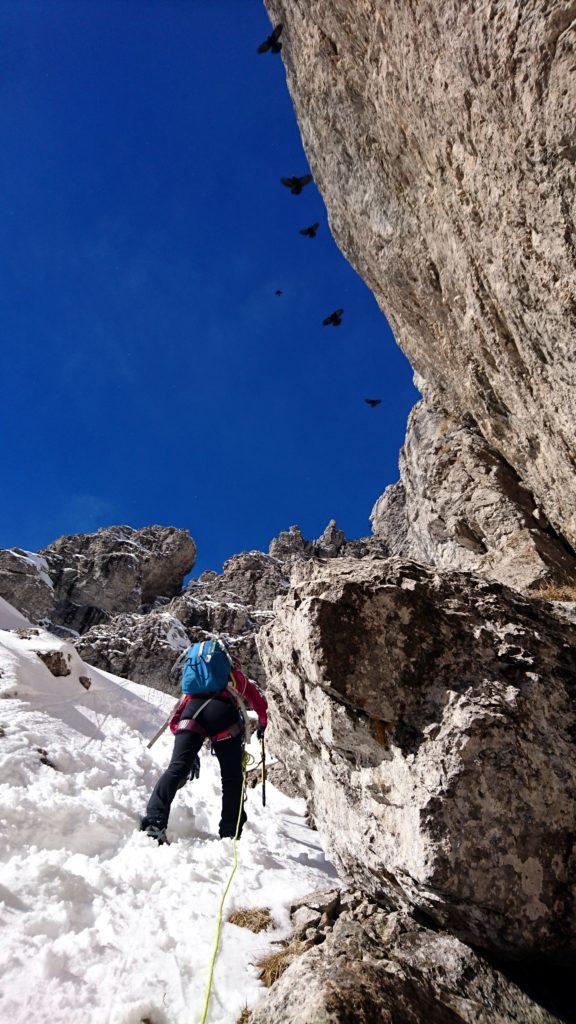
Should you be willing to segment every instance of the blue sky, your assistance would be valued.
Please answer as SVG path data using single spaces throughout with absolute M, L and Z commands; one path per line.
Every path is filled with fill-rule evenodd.
M 199 544 L 198 568 L 219 567 L 223 559 L 243 549 L 262 548 L 282 529 L 298 522 L 307 536 L 317 536 L 332 516 L 350 537 L 369 533 L 369 509 L 386 484 L 397 479 L 397 458 L 409 409 L 417 398 L 408 366 L 370 292 L 341 255 L 328 231 L 324 203 L 314 185 L 295 198 L 279 182 L 280 176 L 306 173 L 307 166 L 280 58 L 254 52 L 270 28 L 261 0 L 0 0 L 3 61 L 0 71 L 0 229 L 1 233 L 0 312 L 3 364 L 0 398 L 1 466 L 5 497 L 0 507 L 0 546 L 40 547 L 64 532 L 92 531 L 102 525 L 164 523 L 188 528 Z M 340 305 L 346 309 L 342 328 L 322 328 L 322 317 Z M 301 237 L 298 229 L 318 220 L 321 227 L 314 241 Z M 363 398 L 382 397 L 382 404 L 372 412 Z

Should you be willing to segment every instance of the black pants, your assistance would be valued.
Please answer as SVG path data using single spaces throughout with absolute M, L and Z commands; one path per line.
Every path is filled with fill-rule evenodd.
M 167 827 L 171 804 L 179 787 L 186 779 L 191 769 L 193 760 L 204 742 L 204 736 L 194 731 L 183 731 L 176 734 L 172 757 L 169 765 L 156 784 L 146 809 L 146 823 Z M 242 793 L 242 770 L 243 738 L 239 736 L 218 741 L 213 746 L 219 762 L 222 782 L 222 811 L 219 830 L 220 837 L 235 836 Z M 237 708 L 228 701 L 213 700 L 196 719 L 209 735 L 215 735 L 240 720 Z M 192 700 L 187 706 L 182 717 L 190 719 L 203 701 Z M 242 809 L 239 836 L 247 815 Z

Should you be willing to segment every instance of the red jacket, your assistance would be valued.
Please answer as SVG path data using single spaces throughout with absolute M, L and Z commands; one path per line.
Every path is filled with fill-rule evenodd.
M 267 700 L 255 684 L 251 681 L 237 668 L 233 668 L 227 690 L 221 693 L 229 692 L 233 694 L 238 693 L 258 715 L 259 725 L 263 727 L 267 726 Z M 174 734 L 178 733 L 178 728 L 183 711 L 189 701 L 198 698 L 193 695 L 185 694 L 172 713 L 169 723 L 170 730 Z M 232 695 L 230 700 L 235 700 Z

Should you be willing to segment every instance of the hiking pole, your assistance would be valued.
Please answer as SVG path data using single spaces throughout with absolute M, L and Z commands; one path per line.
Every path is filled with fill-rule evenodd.
M 265 746 L 264 733 L 261 738 L 261 771 L 262 793 L 262 803 L 265 808 L 266 805 L 266 769 L 265 750 Z

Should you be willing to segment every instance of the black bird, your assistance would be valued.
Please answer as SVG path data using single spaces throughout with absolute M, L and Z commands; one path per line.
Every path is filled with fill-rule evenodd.
M 382 399 L 375 399 L 365 398 L 364 400 L 371 408 L 375 408 L 377 405 L 381 404 Z
M 300 234 L 307 237 L 312 238 L 316 236 L 319 226 L 318 221 L 310 226 L 300 230 Z
M 279 54 L 282 48 L 282 44 L 279 39 L 283 29 L 283 24 L 278 24 L 273 31 L 258 48 L 257 51 L 260 55 L 269 51 L 272 53 Z
M 282 290 L 278 289 L 275 290 L 275 294 L 276 296 L 280 296 L 283 294 Z
M 281 178 L 281 183 L 290 190 L 293 195 L 299 195 L 302 191 L 302 189 L 312 181 L 312 177 L 310 174 L 300 177 L 294 176 L 290 178 Z
M 333 311 L 330 315 L 323 320 L 323 325 L 326 326 L 331 325 L 335 327 L 340 326 L 342 322 L 342 315 L 345 311 L 342 309 L 338 309 Z

